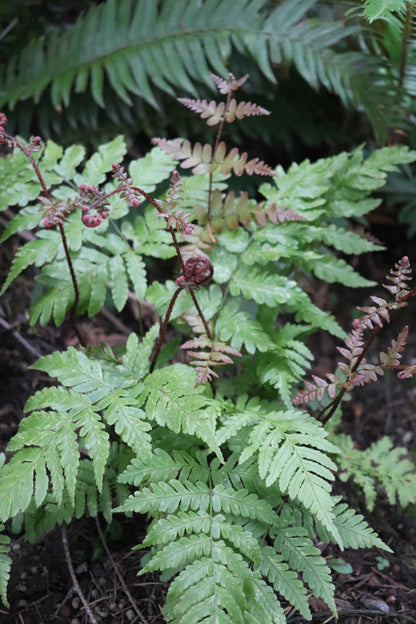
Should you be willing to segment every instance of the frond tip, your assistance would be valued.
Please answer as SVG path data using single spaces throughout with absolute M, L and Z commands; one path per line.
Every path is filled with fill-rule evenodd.
M 218 89 L 221 94 L 227 94 L 240 88 L 247 80 L 249 76 L 248 74 L 244 75 L 240 79 L 236 79 L 231 72 L 226 80 L 222 78 L 213 73 L 210 73 L 210 77 L 216 85 Z

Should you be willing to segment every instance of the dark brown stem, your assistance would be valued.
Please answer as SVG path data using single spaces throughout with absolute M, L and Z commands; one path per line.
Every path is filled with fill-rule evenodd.
M 60 222 L 58 225 L 64 249 L 65 255 L 69 269 L 74 289 L 74 303 L 70 312 L 70 317 L 72 326 L 81 346 L 85 347 L 86 344 L 80 332 L 76 322 L 76 311 L 79 300 L 79 289 L 69 250 L 65 233 L 62 223 Z M 15 144 L 26 156 L 29 160 L 37 176 L 45 197 L 52 203 L 52 198 L 47 188 L 39 168 L 32 155 L 31 151 L 17 140 L 8 135 L 4 135 L 8 138 L 12 140 Z
M 168 227 L 168 231 L 169 231 L 172 237 L 175 248 L 181 267 L 183 273 L 185 269 L 183 260 L 175 233 L 172 227 Z M 138 192 L 146 198 L 156 209 L 160 214 L 164 214 L 163 210 L 153 198 L 147 193 L 138 187 L 131 186 L 132 189 Z
M 87 347 L 86 343 L 79 330 L 76 320 L 76 311 L 78 306 L 79 300 L 79 289 L 70 253 L 63 225 L 61 222 L 58 225 L 63 244 L 65 255 L 69 269 L 74 289 L 74 302 L 71 309 L 70 314 L 71 323 L 78 339 L 82 347 Z
M 200 307 L 196 297 L 195 293 L 192 289 L 189 291 L 193 300 L 193 302 L 197 310 L 199 316 L 204 326 L 208 339 L 212 340 L 211 339 L 211 336 L 208 324 Z
M 175 292 L 173 296 L 160 331 L 159 337 L 155 352 L 153 356 L 149 372 L 151 373 L 154 369 L 161 347 L 172 310 L 177 297 L 182 288 L 178 288 Z M 190 293 L 199 316 L 203 324 L 209 339 L 211 339 L 210 331 L 207 322 L 199 305 L 194 292 L 190 289 Z M 184 263 L 175 232 L 172 227 L 168 227 L 169 231 L 172 237 L 176 252 L 183 272 L 185 271 Z M 156 209 L 161 214 L 163 214 L 163 210 L 151 196 L 138 187 L 130 187 L 144 196 Z
M 26 156 L 30 161 L 33 168 L 34 169 L 46 198 L 51 202 L 52 200 L 51 196 L 46 186 L 43 178 L 38 166 L 33 157 L 29 149 L 23 145 L 18 141 L 9 135 L 5 135 L 6 137 L 11 139 L 16 145 Z
M 398 303 L 406 302 L 407 300 L 416 295 L 416 287 L 408 292 L 402 297 L 397 300 Z
M 152 373 L 155 367 L 156 362 L 159 355 L 168 324 L 174 305 L 178 296 L 183 289 L 180 287 L 176 289 L 176 290 L 172 297 L 162 325 L 159 334 L 158 340 L 152 359 L 149 370 L 149 373 Z

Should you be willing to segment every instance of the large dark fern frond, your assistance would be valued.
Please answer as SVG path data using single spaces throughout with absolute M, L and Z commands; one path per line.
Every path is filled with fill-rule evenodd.
M 265 0 L 243 0 L 232 5 L 226 0 L 170 0 L 150 2 L 143 0 L 133 3 L 129 0 L 109 0 L 91 9 L 72 26 L 63 31 L 57 30 L 39 40 L 34 40 L 5 67 L 0 78 L 0 106 L 13 109 L 17 103 L 33 98 L 37 102 L 47 93 L 55 111 L 72 104 L 87 91 L 95 104 L 120 123 L 120 111 L 127 121 L 135 98 L 140 97 L 154 108 L 159 109 L 160 90 L 172 95 L 179 90 L 195 96 L 195 82 L 211 85 L 208 78 L 210 68 L 226 77 L 233 51 L 255 63 L 268 80 L 275 82 L 274 67 L 283 63 L 293 63 L 306 81 L 314 87 L 323 85 L 346 100 L 352 99 L 351 78 L 356 71 L 356 62 L 365 58 L 359 53 L 335 53 L 332 47 L 354 31 L 340 22 L 326 22 L 304 19 L 315 0 L 290 0 L 267 12 Z M 217 77 L 219 90 L 223 87 L 221 78 Z M 230 88 L 241 86 L 241 79 Z M 43 106 L 43 115 L 48 107 Z

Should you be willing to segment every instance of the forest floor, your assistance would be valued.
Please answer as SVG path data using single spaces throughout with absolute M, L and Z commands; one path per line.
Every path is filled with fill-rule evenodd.
M 122 624 L 128 623 L 163 624 L 161 612 L 168 586 L 155 575 L 137 576 L 143 551 L 130 550 L 145 537 L 145 517 L 120 520 L 104 535 L 104 521 L 99 525 L 93 520 L 74 520 L 67 528 L 67 537 L 74 575 L 69 572 L 69 559 L 64 550 L 62 529 L 57 528 L 34 545 L 27 544 L 21 536 L 11 534 L 13 564 L 9 592 L 10 608 L 0 604 L 0 624 L 85 624 L 90 621 L 74 588 L 75 576 L 97 621 L 101 623 Z M 340 489 L 351 506 L 360 511 L 392 550 L 393 554 L 371 550 L 339 552 L 333 547 L 324 546 L 323 557 L 341 557 L 352 569 L 334 573 L 339 624 L 416 624 L 416 508 L 403 510 L 389 505 L 386 499 L 380 498 L 372 515 L 366 512 L 361 494 L 351 483 L 340 484 Z M 5 451 L 8 440 L 16 431 L 23 414 L 23 406 L 27 398 L 47 383 L 46 376 L 28 368 L 39 356 L 74 343 L 69 326 L 31 329 L 28 324 L 27 311 L 33 283 L 28 276 L 17 279 L 0 304 L 0 451 Z M 415 451 L 416 446 L 416 387 L 414 381 L 400 382 L 393 376 L 386 376 L 380 381 L 355 392 L 349 403 L 343 428 L 364 448 L 384 435 L 391 435 L 396 445 Z M 411 245 L 398 233 L 388 252 L 374 254 L 360 265 L 360 271 L 368 278 L 383 283 L 390 267 L 402 255 L 407 254 L 415 267 L 416 257 L 411 256 Z M 335 314 L 343 327 L 348 330 L 353 307 L 367 304 L 370 292 L 323 288 L 316 293 L 317 298 L 335 303 Z M 117 320 L 109 311 L 88 322 L 92 336 L 113 345 L 124 341 L 129 330 L 129 316 Z M 409 309 L 399 312 L 387 329 L 392 338 L 407 323 L 410 327 L 410 336 L 404 362 L 416 362 L 416 325 L 415 302 L 410 302 Z M 324 334 L 315 338 L 311 346 L 316 356 L 315 372 L 321 375 L 334 370 L 337 359 L 336 343 Z M 310 598 L 314 623 L 328 624 L 337 622 L 323 602 Z M 7 275 L 13 251 L 12 244 L 3 247 L 0 257 L 0 275 Z M 301 624 L 305 620 L 288 607 L 286 613 L 289 624 Z

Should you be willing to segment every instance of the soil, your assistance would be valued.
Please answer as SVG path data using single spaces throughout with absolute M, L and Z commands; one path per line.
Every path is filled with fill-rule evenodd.
M 22 537 L 11 533 L 13 565 L 9 591 L 10 608 L 0 605 L 0 624 L 87 624 L 90 619 L 73 585 L 76 579 L 97 622 L 116 624 L 135 623 L 162 624 L 161 608 L 164 603 L 167 587 L 156 575 L 137 576 L 143 552 L 131 550 L 145 534 L 145 518 L 123 519 L 105 535 L 94 520 L 74 520 L 66 529 L 67 535 L 58 527 L 34 545 L 27 544 Z M 352 572 L 346 569 L 334 574 L 339 624 L 416 624 L 416 511 L 414 507 L 401 510 L 380 499 L 373 514 L 367 514 L 360 492 L 351 483 L 342 484 L 342 492 L 350 504 L 365 515 L 370 524 L 393 550 L 393 554 L 371 550 L 339 552 L 333 547 L 324 547 L 323 556 L 340 558 L 351 565 Z M 16 431 L 22 417 L 24 401 L 47 382 L 47 377 L 28 368 L 39 356 L 65 347 L 74 340 L 69 326 L 30 329 L 26 312 L 33 288 L 30 273 L 16 280 L 0 303 L 0 451 L 4 451 L 8 440 Z M 390 435 L 396 444 L 414 451 L 416 443 L 416 389 L 414 381 L 402 383 L 392 376 L 353 393 L 343 426 L 361 446 L 367 446 L 384 435 Z M 389 252 L 373 255 L 360 263 L 360 272 L 382 284 L 388 270 L 401 255 L 407 254 L 416 266 L 416 258 L 411 258 L 404 232 L 397 230 L 394 237 L 388 232 Z M 325 304 L 329 299 L 340 323 L 348 329 L 354 306 L 365 304 L 366 293 L 339 288 L 328 289 L 325 285 L 314 294 Z M 125 340 L 135 313 L 132 309 L 119 321 L 107 312 L 88 322 L 90 336 L 114 345 Z M 336 344 L 327 334 L 315 338 L 311 345 L 316 357 L 315 373 L 319 375 L 333 370 L 337 359 Z M 392 338 L 407 322 L 410 326 L 410 335 L 405 362 L 416 361 L 416 332 L 413 303 L 388 329 Z M 310 598 L 313 621 L 322 624 L 336 622 L 322 601 Z M 0 256 L 0 272 L 3 277 L 7 274 L 17 240 L 3 246 Z M 305 621 L 287 606 L 287 622 L 299 624 Z M 65 538 L 70 552 L 70 560 L 64 549 Z M 72 561 L 73 575 L 69 572 L 68 561 Z

